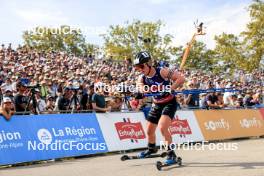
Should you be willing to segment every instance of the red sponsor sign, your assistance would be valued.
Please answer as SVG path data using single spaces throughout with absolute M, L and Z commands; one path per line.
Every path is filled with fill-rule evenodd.
M 183 120 L 178 119 L 177 115 L 176 117 L 172 122 L 171 126 L 169 128 L 170 132 L 172 135 L 177 134 L 181 135 L 192 134 L 192 132 L 188 122 L 187 119 Z
M 135 123 L 127 122 L 119 122 L 114 124 L 116 125 L 115 126 L 120 139 L 120 140 L 129 139 L 145 139 L 146 137 L 142 126 L 140 122 Z

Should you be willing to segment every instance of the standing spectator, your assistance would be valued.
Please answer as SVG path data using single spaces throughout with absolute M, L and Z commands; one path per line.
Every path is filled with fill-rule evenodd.
M 92 110 L 93 109 L 92 104 L 92 97 L 94 93 L 94 88 L 95 90 L 94 84 L 93 84 L 89 86 L 88 95 L 88 99 L 87 106 L 88 110 Z
M 30 110 L 32 106 L 30 105 L 27 107 L 29 99 L 29 97 L 24 95 L 24 94 L 27 89 L 25 85 L 23 84 L 25 83 L 20 82 L 17 84 L 18 94 L 14 97 L 15 105 L 16 112 L 21 112 L 28 111 Z
M 52 113 L 53 110 L 54 112 L 55 104 L 54 99 L 50 94 L 47 99 L 46 110 L 47 111 L 50 113 Z
M 253 92 L 251 90 L 247 90 L 246 94 L 243 100 L 245 106 L 248 107 L 256 105 L 255 104 L 255 102 L 253 100 Z
M 88 108 L 88 103 L 87 105 L 88 101 L 88 94 L 86 88 L 85 88 L 82 86 L 80 86 L 80 106 L 81 110 L 87 110 Z
M 70 102 L 72 94 L 70 89 L 66 87 L 67 88 L 64 88 L 63 94 L 60 98 L 59 96 L 58 102 L 58 106 L 57 104 L 58 107 L 58 110 L 63 111 L 69 110 L 70 108 Z
M 92 106 L 93 110 L 95 110 L 97 112 L 106 112 L 111 110 L 111 107 L 106 107 L 106 103 L 104 94 L 103 89 L 103 87 L 102 86 L 98 86 L 96 87 L 96 91 L 92 96 Z
M 120 112 L 121 111 L 122 103 L 122 96 L 120 94 L 116 93 L 115 92 L 113 99 L 110 103 L 111 109 L 111 111 L 115 111 Z
M 41 90 L 40 88 L 41 93 L 41 97 L 45 99 L 48 94 L 49 94 L 46 80 L 43 80 L 41 83 Z
M 188 108 L 198 108 L 199 106 L 199 93 L 192 93 L 194 94 L 190 94 L 184 95 L 184 104 L 187 105 Z M 189 82 L 188 85 L 187 83 L 188 89 L 197 89 L 194 84 L 193 82 Z
M 36 94 L 35 95 L 37 105 L 36 103 L 36 109 L 39 115 L 40 112 L 41 113 L 46 110 L 46 104 L 45 99 L 44 101 L 41 97 L 40 90 L 38 89 L 35 90 Z
M 218 102 L 218 98 L 215 92 L 211 93 L 210 93 L 206 96 L 205 100 L 206 108 L 209 109 L 218 109 L 223 107 L 223 105 L 219 105 Z
M 14 101 L 14 97 L 12 91 L 8 89 L 6 89 L 4 93 L 4 97 L 9 97 L 12 101 L 13 103 Z
M 2 92 L 6 92 L 4 91 L 9 90 L 12 92 L 13 92 L 13 88 L 12 83 L 10 77 L 8 77 L 5 82 L 5 84 L 4 82 L 1 86 L 2 90 Z

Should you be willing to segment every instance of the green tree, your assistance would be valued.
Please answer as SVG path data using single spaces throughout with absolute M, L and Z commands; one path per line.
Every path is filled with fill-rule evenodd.
M 247 61 L 246 60 L 243 54 L 243 47 L 242 43 L 236 35 L 224 33 L 218 36 L 215 36 L 216 46 L 214 50 L 216 59 L 218 63 L 218 67 L 222 70 L 230 70 L 231 72 L 235 70 L 236 69 L 244 69 L 246 66 Z
M 156 58 L 158 59 L 167 60 L 179 50 L 172 46 L 172 36 L 168 34 L 161 36 L 160 33 L 160 29 L 162 25 L 162 21 L 152 22 L 142 22 L 137 20 L 131 23 L 127 22 L 122 27 L 121 25 L 111 26 L 107 34 L 103 35 L 104 41 L 104 50 L 106 54 L 111 55 L 115 58 L 119 59 L 123 59 L 126 57 L 132 58 L 135 53 L 139 51 L 145 50 L 150 52 L 154 59 Z
M 244 38 L 243 44 L 247 46 L 245 55 L 246 55 L 248 59 L 247 70 L 252 70 L 260 67 L 261 58 L 264 56 L 264 2 L 260 0 L 254 0 L 252 4 L 249 6 L 249 10 L 251 19 L 249 23 L 248 22 L 246 31 L 241 33 Z
M 61 51 L 71 53 L 78 55 L 82 54 L 86 54 L 87 51 L 92 52 L 91 48 L 92 44 L 88 44 L 85 42 L 85 38 L 81 31 L 78 29 L 74 29 L 69 26 L 64 25 L 57 28 L 37 27 L 32 30 L 26 31 L 23 33 L 23 37 L 25 45 L 31 47 L 35 48 L 36 50 L 43 51 Z
M 192 69 L 198 69 L 206 71 L 213 71 L 214 67 L 215 69 L 215 64 L 217 63 L 214 57 L 215 54 L 213 50 L 209 50 L 207 49 L 205 44 L 202 42 L 195 41 L 190 51 L 190 53 L 185 64 L 185 68 Z
M 260 62 L 264 55 L 264 3 L 259 0 L 254 0 L 252 4 L 249 6 L 249 10 L 251 19 L 247 26 L 246 31 L 241 32 L 240 36 L 236 36 L 233 34 L 228 34 L 224 33 L 218 36 L 215 36 L 216 44 L 215 50 L 216 55 L 219 65 L 222 69 L 227 70 L 228 68 L 232 71 L 236 69 L 242 69 L 251 72 L 252 70 L 260 68 L 261 66 Z

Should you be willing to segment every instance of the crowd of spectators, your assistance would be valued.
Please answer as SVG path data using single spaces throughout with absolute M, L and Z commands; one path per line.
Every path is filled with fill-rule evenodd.
M 132 96 L 129 100 L 126 97 L 127 92 L 122 93 L 113 91 L 109 92 L 105 92 L 99 87 L 109 85 L 135 85 L 139 73 L 135 72 L 131 64 L 131 59 L 125 59 L 120 62 L 115 61 L 111 58 L 107 59 L 97 59 L 91 55 L 80 57 L 60 52 L 36 52 L 33 48 L 20 47 L 13 49 L 11 45 L 7 46 L 3 45 L 0 48 L 0 82 L 1 110 L 11 102 L 10 109 L 19 113 L 31 112 L 36 114 L 43 113 L 54 113 L 74 110 L 95 111 L 99 112 L 120 111 L 128 108 L 134 110 L 139 110 L 143 107 L 151 107 L 151 98 L 146 98 L 139 100 Z M 234 88 L 241 90 L 240 92 L 235 92 L 199 94 L 177 95 L 180 108 L 205 108 L 209 109 L 230 108 L 239 108 L 253 106 L 263 104 L 263 97 L 264 71 L 258 70 L 251 73 L 245 73 L 242 71 L 238 71 L 232 76 L 227 73 L 218 74 L 206 73 L 195 70 L 186 70 L 185 73 L 186 82 L 183 89 Z

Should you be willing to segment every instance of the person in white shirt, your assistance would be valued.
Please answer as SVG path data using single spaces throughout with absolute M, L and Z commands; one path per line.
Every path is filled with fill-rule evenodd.
M 40 91 L 41 90 L 37 89 L 34 91 L 36 92 L 35 96 L 37 105 L 37 109 L 35 109 L 39 112 L 37 113 L 41 113 L 46 110 L 46 104 L 45 99 L 44 101 L 41 97 Z

